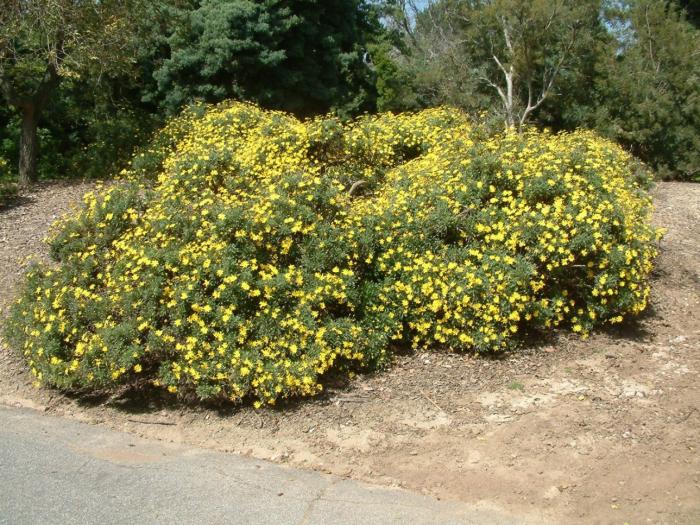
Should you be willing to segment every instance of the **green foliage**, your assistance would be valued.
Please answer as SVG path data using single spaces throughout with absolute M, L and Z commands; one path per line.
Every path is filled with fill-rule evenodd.
M 333 116 L 302 122 L 286 114 L 237 103 L 190 110 L 170 122 L 149 155 L 137 157 L 126 181 L 86 195 L 84 209 L 56 226 L 50 242 L 54 265 L 33 267 L 7 325 L 8 340 L 24 355 L 38 382 L 70 389 L 105 389 L 147 381 L 175 393 L 207 399 L 257 399 L 256 403 L 274 403 L 278 398 L 319 393 L 329 373 L 345 375 L 384 364 L 396 346 L 492 351 L 516 347 L 521 333 L 561 326 L 582 334 L 603 323 L 614 323 L 645 309 L 657 233 L 649 224 L 648 177 L 622 149 L 588 132 L 490 135 L 470 124 L 464 113 L 449 107 L 402 115 L 384 114 L 344 123 Z
M 419 96 L 413 88 L 413 80 L 405 70 L 399 67 L 392 57 L 392 47 L 386 42 L 380 41 L 369 47 L 376 74 L 377 107 L 378 111 L 400 111 L 410 109 L 417 109 L 423 106 L 419 101 Z
M 687 18 L 687 20 L 697 28 L 700 28 L 700 3 L 696 0 L 677 0 L 676 2 L 678 5 L 684 12 Z
M 16 183 L 10 168 L 9 162 L 4 158 L 0 156 L 0 208 L 12 198 L 17 195 L 17 188 Z
M 382 108 L 411 109 L 444 103 L 456 105 L 473 114 L 486 110 L 502 114 L 510 126 L 524 116 L 540 125 L 559 129 L 592 128 L 624 145 L 664 177 L 692 181 L 700 175 L 698 160 L 700 148 L 700 67 L 697 59 L 700 40 L 697 27 L 697 11 L 691 2 L 669 2 L 665 0 L 589 1 L 583 2 L 500 0 L 474 2 L 463 0 L 441 0 L 420 4 L 396 0 L 385 1 L 390 33 L 399 39 L 383 57 L 391 57 L 394 67 L 383 65 L 378 77 L 384 85 L 400 86 L 402 90 L 383 89 Z M 513 99 L 509 104 L 507 75 L 511 75 Z M 675 4 L 681 4 L 691 18 L 689 23 Z M 424 6 L 411 12 L 410 5 Z M 528 113 L 528 106 L 537 106 Z
M 406 74 L 410 72 L 416 89 L 428 105 L 453 104 L 472 112 L 488 109 L 497 110 L 509 126 L 523 125 L 544 100 L 554 96 L 562 76 L 576 70 L 591 48 L 592 36 L 601 26 L 598 17 L 599 2 L 595 0 L 574 3 L 557 0 L 497 0 L 486 2 L 443 0 L 429 3 L 424 9 L 415 12 L 407 11 L 406 2 L 390 2 L 389 18 L 395 31 L 403 36 L 401 59 L 397 61 Z
M 38 130 L 41 146 L 37 167 L 37 180 L 46 180 L 62 178 L 107 178 L 116 174 L 127 165 L 135 149 L 144 146 L 159 123 L 159 119 L 137 101 L 133 93 L 123 91 L 122 86 L 130 84 L 122 78 L 112 78 L 104 77 L 99 87 L 87 82 L 69 80 L 61 83 L 53 94 L 52 103 L 43 113 L 43 117 Z M 16 183 L 20 140 L 21 118 L 8 112 L 4 116 L 0 113 L 0 156 L 6 159 L 11 169 L 7 176 Z
M 152 4 L 138 0 L 108 0 L 77 2 L 70 0 L 11 0 L 4 3 L 0 15 L 0 92 L 7 103 L 21 118 L 21 133 L 19 139 L 19 185 L 26 186 L 38 178 L 39 143 L 43 137 L 39 132 L 39 125 L 44 113 L 62 82 L 74 82 L 84 86 L 90 81 L 94 84 L 105 75 L 121 76 L 132 72 L 137 53 L 139 31 L 149 10 L 143 7 Z M 112 144 L 115 134 L 110 130 L 108 121 L 102 121 L 101 125 L 94 127 L 100 134 L 91 152 L 112 148 Z M 124 120 L 122 114 L 116 120 Z M 83 119 L 91 117 L 88 113 Z
M 142 9 L 145 3 L 137 0 L 118 1 L 110 0 L 79 2 L 68 0 L 32 0 L 26 1 L 10 0 L 4 3 L 0 18 L 0 85 L 5 96 L 12 105 L 23 105 L 46 85 L 59 77 L 78 78 L 87 72 L 128 71 L 134 49 L 138 45 L 134 40 L 134 28 L 139 26 Z
M 13 155 L 15 151 L 14 147 L 14 143 L 10 135 L 7 122 L 11 119 L 11 114 L 9 108 L 0 105 L 0 207 L 17 194 L 17 183 L 16 170 L 12 168 L 16 166 Z
M 700 50 L 700 32 L 685 20 L 678 11 L 664 2 L 655 0 L 639 0 L 629 4 L 623 11 L 611 14 L 625 30 L 615 43 L 616 48 L 601 59 L 598 96 L 598 109 L 595 124 L 601 132 L 627 146 L 636 155 L 651 165 L 662 177 L 689 180 L 700 178 Z
M 367 38 L 378 30 L 378 23 L 371 10 L 363 0 L 308 0 L 303 2 L 284 0 L 268 0 L 261 2 L 246 0 L 203 0 L 197 7 L 182 14 L 183 22 L 167 40 L 170 56 L 155 69 L 154 76 L 157 81 L 157 92 L 150 97 L 161 102 L 170 113 L 195 100 L 214 102 L 229 98 L 256 101 L 266 107 L 279 108 L 303 115 L 323 113 L 333 108 L 347 115 L 374 108 L 374 89 L 370 69 L 362 62 Z

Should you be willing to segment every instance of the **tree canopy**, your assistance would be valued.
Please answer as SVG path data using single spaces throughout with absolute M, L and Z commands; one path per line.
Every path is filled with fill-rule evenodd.
M 682 178 L 691 179 L 700 175 L 700 39 L 696 30 L 675 6 L 652 0 L 639 0 L 625 5 L 622 11 L 613 12 L 610 16 L 619 18 L 617 25 L 625 28 L 624 32 L 600 59 L 597 98 L 598 109 L 594 125 L 604 133 L 626 145 L 638 156 L 649 163 L 663 175 L 676 174 Z
M 130 0 L 125 1 L 107 0 L 80 2 L 69 0 L 5 0 L 0 15 L 0 89 L 7 103 L 22 115 L 19 174 L 20 183 L 25 185 L 36 177 L 38 149 L 38 121 L 61 80 L 67 78 L 80 78 L 85 75 L 98 78 L 107 71 L 116 72 L 131 66 L 137 44 L 134 29 L 142 3 Z
M 248 0 L 202 0 L 196 8 L 184 14 L 182 25 L 167 39 L 169 55 L 153 73 L 157 83 L 157 95 L 166 109 L 172 113 L 187 103 L 197 99 L 212 102 L 228 98 L 253 100 L 266 107 L 282 109 L 303 115 L 325 112 L 332 108 L 348 112 L 373 109 L 373 83 L 370 71 L 363 62 L 368 34 L 373 28 L 371 9 L 361 0 L 267 0 L 260 2 Z

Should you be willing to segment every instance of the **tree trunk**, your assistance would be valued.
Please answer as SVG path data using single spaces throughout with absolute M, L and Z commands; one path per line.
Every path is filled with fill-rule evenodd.
M 19 184 L 20 188 L 25 188 L 37 180 L 38 141 L 38 112 L 33 105 L 27 105 L 22 108 L 22 130 L 20 142 L 19 169 Z

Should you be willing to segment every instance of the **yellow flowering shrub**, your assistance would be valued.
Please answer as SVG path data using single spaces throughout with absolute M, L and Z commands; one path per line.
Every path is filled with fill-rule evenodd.
M 346 124 L 330 116 L 306 121 L 237 102 L 190 111 L 170 123 L 147 154 L 139 155 L 122 183 L 87 194 L 82 211 L 56 225 L 50 244 L 56 265 L 33 268 L 9 322 L 8 337 L 23 354 L 38 382 L 73 389 L 102 389 L 145 380 L 176 394 L 236 400 L 252 396 L 258 405 L 293 395 L 314 395 L 322 389 L 324 375 L 377 367 L 399 346 L 495 351 L 515 346 L 525 332 L 563 326 L 585 336 L 595 325 L 618 322 L 645 309 L 658 232 L 649 225 L 651 206 L 645 173 L 623 149 L 589 132 L 487 135 L 457 110 L 442 107 L 413 114 L 365 116 Z

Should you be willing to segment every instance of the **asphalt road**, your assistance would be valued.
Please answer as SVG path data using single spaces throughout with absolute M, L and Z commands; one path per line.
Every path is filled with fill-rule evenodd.
M 22 409 L 0 407 L 0 524 L 7 524 L 198 524 L 269 524 L 273 525 L 352 524 L 457 524 L 504 525 L 522 523 L 519 519 L 491 509 L 441 501 L 406 491 L 375 487 L 331 476 L 287 468 L 270 463 L 196 448 L 140 439 L 134 436 Z

